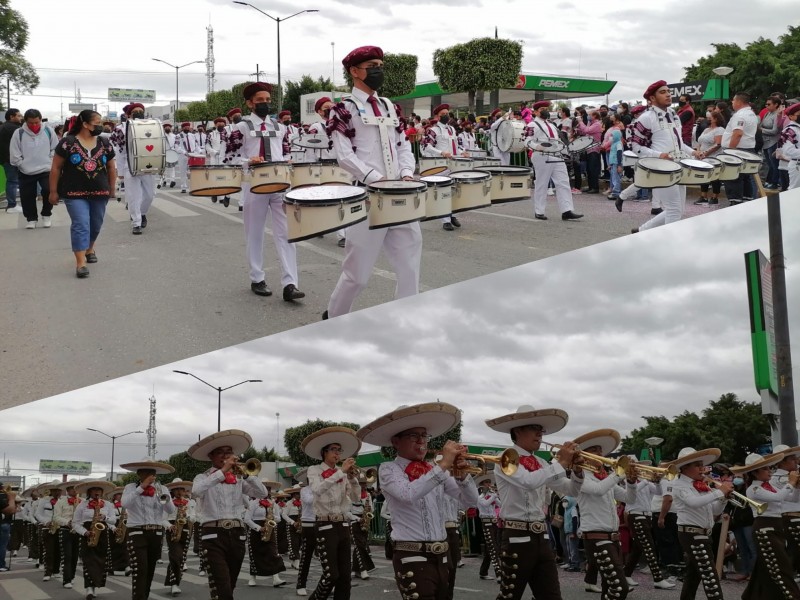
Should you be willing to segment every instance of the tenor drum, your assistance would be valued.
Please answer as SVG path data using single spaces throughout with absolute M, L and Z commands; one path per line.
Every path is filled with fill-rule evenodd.
M 622 162 L 622 167 L 634 167 L 638 161 L 639 157 L 636 153 L 630 150 L 623 151 Z
M 425 204 L 427 185 L 421 181 L 390 180 L 388 181 L 378 181 L 368 185 L 367 190 L 369 194 L 369 228 L 372 230 L 420 221 L 426 216 L 426 209 Z
M 482 170 L 464 171 L 451 174 L 454 184 L 452 195 L 452 214 L 456 213 L 486 207 L 491 205 L 491 186 L 492 176 L 488 173 Z
M 317 134 L 304 135 L 295 141 L 295 145 L 304 148 L 318 150 L 328 150 L 330 147 L 330 139 L 327 135 L 320 133 L 315 133 Z
M 724 149 L 723 154 L 737 157 L 742 160 L 740 174 L 751 174 L 758 173 L 763 160 L 761 156 L 747 151 L 735 149 Z
M 424 220 L 428 220 L 447 216 L 452 213 L 452 193 L 453 179 L 449 177 L 435 175 L 421 178 L 420 180 L 428 184 L 425 203 L 426 207 Z
M 339 166 L 336 160 L 324 160 L 320 162 L 321 166 L 320 185 L 351 185 L 353 181 L 353 176 L 343 168 Z
M 473 164 L 475 169 L 481 169 L 484 167 L 492 167 L 501 166 L 501 159 L 487 156 L 483 158 L 477 158 L 473 160 Z
M 287 216 L 289 242 L 297 242 L 335 231 L 359 223 L 367 218 L 366 200 L 367 192 L 362 188 L 351 186 L 313 186 L 286 192 L 284 199 L 284 206 Z
M 743 162 L 741 158 L 728 154 L 723 153 L 716 156 L 716 159 L 720 161 L 722 165 L 719 176 L 719 180 L 724 181 L 730 181 L 738 179 L 743 165 Z
M 448 166 L 447 159 L 440 157 L 420 157 L 419 162 L 419 170 L 420 176 L 426 176 L 437 175 L 447 170 Z
M 283 192 L 291 186 L 291 167 L 289 163 L 285 162 L 275 162 L 273 163 L 261 163 L 250 166 L 250 176 L 251 192 L 258 194 L 267 194 Z
M 490 153 L 486 150 L 475 148 L 467 151 L 472 158 L 486 158 Z
M 581 136 L 570 142 L 567 148 L 569 152 L 574 154 L 584 152 L 599 145 L 592 137 L 588 136 Z
M 307 161 L 305 150 L 294 150 L 290 152 L 291 160 L 295 162 L 301 163 Z
M 451 172 L 462 171 L 469 171 L 474 169 L 474 164 L 475 160 L 470 157 L 450 157 L 452 158 L 446 159 L 448 168 Z
M 525 150 L 525 123 L 522 121 L 503 120 L 497 128 L 497 146 L 501 151 L 514 153 Z
M 634 175 L 634 185 L 640 188 L 648 189 L 663 188 L 669 187 L 678 183 L 683 175 L 683 169 L 680 164 L 669 160 L 657 158 L 642 158 L 637 162 Z
M 695 185 L 706 184 L 713 180 L 715 170 L 715 166 L 711 163 L 695 159 L 683 159 L 679 161 L 682 168 L 682 176 L 679 182 L 680 185 Z
M 527 199 L 531 198 L 532 180 L 532 169 L 528 167 L 510 166 L 500 166 L 496 167 L 485 167 L 479 170 L 488 173 L 492 176 L 491 183 L 491 203 L 494 204 Z
M 160 121 L 155 119 L 136 119 L 127 121 L 126 136 L 126 146 L 129 169 L 132 175 L 153 174 L 161 174 L 166 166 L 166 138 Z
M 203 154 L 187 154 L 187 163 L 188 167 L 192 167 L 201 166 L 205 165 L 206 160 L 206 156 Z
M 177 152 L 172 149 L 168 149 L 165 153 L 165 162 L 167 168 L 172 168 L 176 166 L 179 160 L 179 156 Z
M 211 165 L 189 167 L 190 195 L 203 197 L 214 196 L 224 196 L 239 192 L 242 188 L 242 169 L 237 166 Z
M 540 142 L 536 141 L 535 138 L 529 138 L 525 144 L 527 148 L 537 153 L 549 156 L 561 156 L 567 147 L 559 140 L 552 139 Z
M 292 190 L 310 186 L 319 185 L 320 181 L 322 165 L 316 162 L 307 162 L 303 163 L 293 163 L 291 166 L 291 178 L 290 182 Z
M 716 158 L 712 157 L 708 157 L 703 159 L 705 163 L 711 164 L 714 168 L 714 170 L 711 177 L 711 181 L 717 180 L 720 178 L 720 174 L 722 170 L 722 162 Z

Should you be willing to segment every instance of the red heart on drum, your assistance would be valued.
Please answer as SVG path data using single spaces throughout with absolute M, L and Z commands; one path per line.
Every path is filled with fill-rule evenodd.
M 152 145 L 146 145 L 145 147 L 148 152 L 152 152 L 154 148 L 154 146 Z

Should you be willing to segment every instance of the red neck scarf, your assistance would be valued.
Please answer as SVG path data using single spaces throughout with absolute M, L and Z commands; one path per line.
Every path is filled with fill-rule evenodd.
M 116 508 L 122 508 L 122 506 L 121 501 L 118 500 L 114 502 L 115 509 Z
M 298 499 L 294 499 L 296 500 L 293 500 L 293 505 L 298 508 L 301 507 L 302 502 Z
M 283 508 L 284 506 L 285 508 L 285 502 L 281 501 L 278 502 L 279 507 Z
M 707 483 L 701 480 L 694 480 L 692 486 L 693 484 L 694 489 L 702 493 L 711 491 L 711 488 L 707 484 Z
M 271 507 L 272 506 L 272 502 L 268 499 L 260 499 L 259 503 L 262 507 L 267 508 Z
M 361 496 L 360 496 L 362 500 L 367 498 L 369 495 L 367 491 L 366 490 L 362 490 L 361 492 Z
M 777 490 L 769 483 L 771 482 L 763 482 L 761 486 L 764 489 L 768 491 L 773 493 L 777 493 Z
M 324 480 L 330 477 L 336 473 L 336 469 L 334 468 L 330 468 L 320 473 Z
M 72 496 L 68 497 L 68 501 L 69 505 L 73 506 L 77 505 L 80 501 L 81 500 L 77 497 L 70 497 Z
M 88 502 L 88 508 L 89 508 L 93 510 L 96 508 L 103 508 L 105 504 L 103 500 L 99 499 L 97 500 L 93 499 Z
M 51 506 L 55 506 L 58 500 L 57 498 L 51 498 L 50 500 Z
M 411 461 L 404 470 L 410 481 L 414 481 L 429 472 L 433 467 L 430 463 L 423 461 Z
M 232 472 L 228 471 L 229 472 L 225 473 L 225 477 L 223 483 L 226 484 L 234 484 L 238 481 L 236 477 Z
M 183 498 L 174 498 L 173 500 L 173 504 L 178 507 L 182 507 L 187 505 L 189 501 Z
M 144 489 L 142 493 L 143 496 L 152 497 L 154 497 L 155 493 L 155 487 L 151 485 L 144 488 Z
M 531 472 L 539 470 L 541 466 L 538 460 L 535 456 L 531 455 L 525 455 L 519 457 L 519 462 L 527 471 Z
M 594 474 L 597 479 L 602 481 L 602 480 L 606 479 L 608 475 L 607 471 L 605 471 L 605 469 L 601 467 L 598 471 L 598 472 Z

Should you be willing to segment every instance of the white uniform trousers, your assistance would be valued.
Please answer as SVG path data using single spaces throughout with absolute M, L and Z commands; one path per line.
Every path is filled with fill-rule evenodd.
M 264 240 L 267 217 L 271 215 L 271 226 L 275 245 L 281 267 L 281 284 L 283 288 L 290 284 L 298 285 L 298 278 L 296 252 L 296 245 L 288 243 L 288 227 L 286 215 L 284 211 L 283 193 L 265 194 L 254 194 L 250 192 L 250 183 L 244 183 L 242 193 L 244 200 L 244 206 L 243 215 L 247 257 L 250 269 L 250 278 L 253 283 L 258 283 L 265 280 L 265 273 L 263 269 Z
M 156 175 L 146 174 L 133 176 L 128 174 L 125 179 L 126 200 L 129 212 L 132 222 L 132 226 L 141 226 L 142 219 L 142 215 L 146 215 L 154 199 L 156 187 Z
M 419 291 L 419 282 L 422 247 L 422 237 L 419 222 L 369 231 L 369 223 L 366 221 L 347 227 L 346 251 L 342 273 L 328 304 L 328 313 L 331 318 L 350 312 L 357 297 L 366 286 L 372 274 L 373 269 L 382 248 L 386 251 L 387 258 L 395 272 L 397 279 L 395 299 L 416 295 Z
M 452 214 L 441 218 L 442 223 L 451 223 L 452 219 Z M 439 176 L 449 177 L 451 173 L 451 169 L 446 169 L 446 170 L 439 174 Z
M 172 184 L 170 183 L 176 182 L 176 166 L 166 166 L 161 177 L 161 186 Z
M 495 158 L 499 158 L 502 166 L 510 166 L 510 153 L 501 151 L 498 146 L 492 146 L 492 154 Z
M 658 201 L 663 209 L 663 211 L 639 227 L 639 230 L 642 231 L 669 224 L 681 220 L 684 212 L 686 197 L 686 187 L 682 185 L 674 185 L 666 188 L 657 188 L 652 190 L 652 194 L 654 205 Z
M 788 170 L 789 176 L 789 185 L 788 189 L 795 189 L 800 187 L 800 161 L 793 161 L 795 160 L 789 162 Z
M 177 169 L 178 180 L 180 184 L 180 190 L 188 190 L 188 154 L 179 154 Z
M 535 170 L 536 180 L 533 196 L 535 214 L 545 215 L 547 200 L 547 192 L 549 181 L 553 182 L 560 213 L 572 211 L 574 207 L 568 172 L 565 163 L 561 161 L 548 162 L 548 156 L 533 154 L 533 166 Z
M 623 189 L 619 195 L 620 199 L 625 201 L 634 199 L 636 196 L 640 188 L 632 184 L 627 187 Z

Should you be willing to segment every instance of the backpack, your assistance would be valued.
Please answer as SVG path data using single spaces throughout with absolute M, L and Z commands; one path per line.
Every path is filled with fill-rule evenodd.
M 52 140 L 52 134 L 49 127 L 45 126 L 44 129 L 48 137 L 48 141 Z M 24 130 L 20 127 L 18 130 L 18 134 L 20 142 L 22 141 L 23 131 Z

